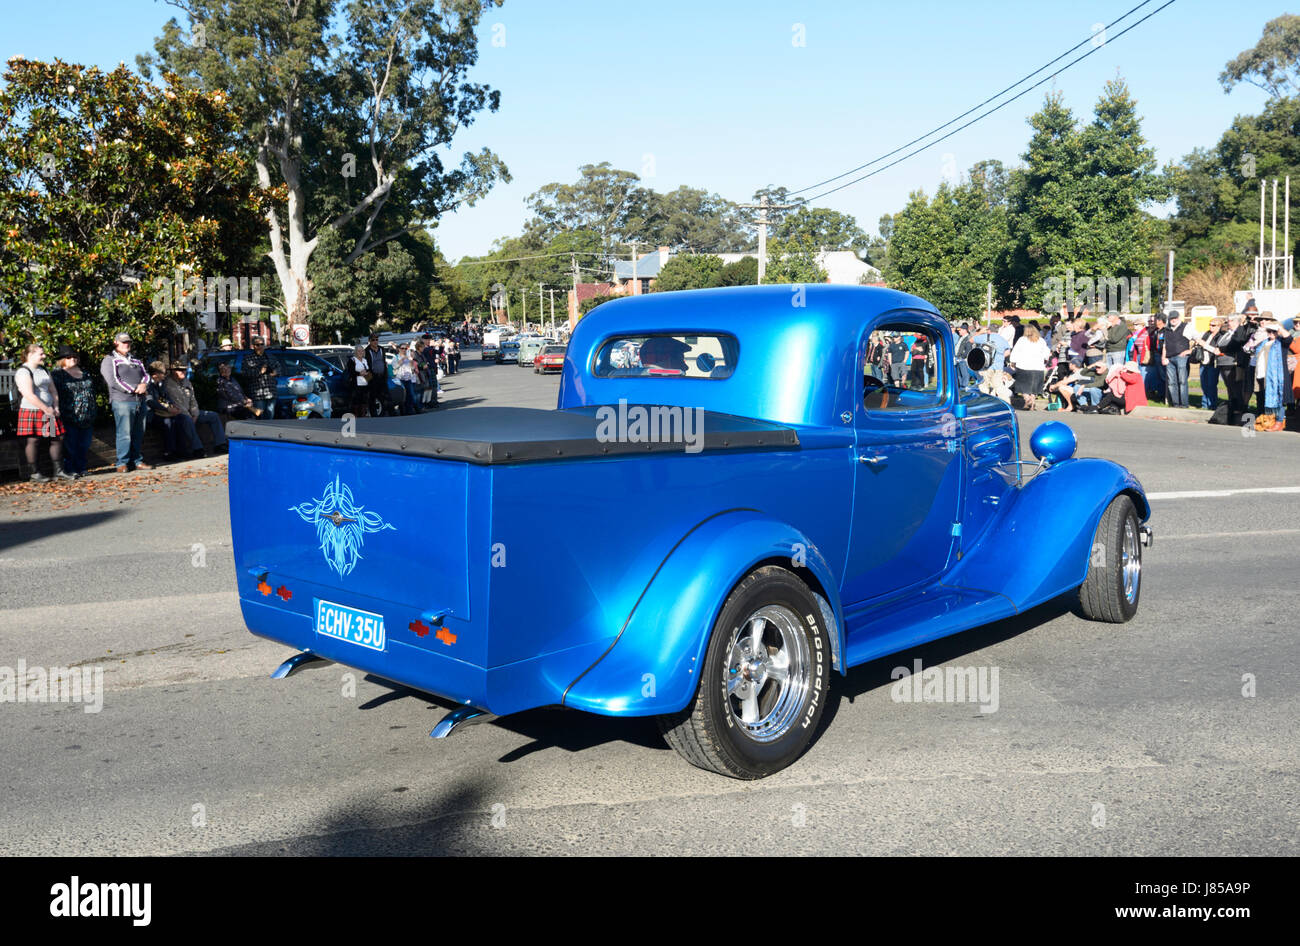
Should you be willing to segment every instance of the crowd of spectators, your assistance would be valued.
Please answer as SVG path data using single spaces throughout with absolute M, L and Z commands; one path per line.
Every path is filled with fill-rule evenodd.
M 1241 312 L 1211 319 L 1205 331 L 1197 334 L 1175 309 L 1134 325 L 1115 312 L 1092 322 L 1086 305 L 1071 313 L 1065 306 L 1044 325 L 1010 316 L 996 325 L 957 325 L 960 358 L 975 345 L 986 350 L 988 364 L 977 380 L 982 390 L 1000 396 L 1022 409 L 1035 409 L 1042 398 L 1052 410 L 1126 414 L 1154 399 L 1176 408 L 1190 408 L 1189 371 L 1198 368 L 1202 408 L 1212 411 L 1217 421 L 1234 424 L 1253 412 L 1255 427 L 1262 430 L 1284 430 L 1287 411 L 1300 395 L 1300 336 L 1249 300 Z
M 226 452 L 225 421 L 232 419 L 261 419 L 274 417 L 279 370 L 263 339 L 253 337 L 237 378 L 229 361 L 219 364 L 215 381 L 216 411 L 201 409 L 192 379 L 193 365 L 187 358 L 145 363 L 133 353 L 130 333 L 115 335 L 112 350 L 99 364 L 114 424 L 116 472 L 153 469 L 143 458 L 144 431 L 152 426 L 163 434 L 163 459 L 178 460 Z M 43 346 L 28 344 L 14 375 L 17 405 L 17 432 L 33 483 L 85 476 L 97 412 L 94 378 L 80 367 L 77 353 L 65 345 L 55 355 L 56 368 L 48 371 Z M 431 334 L 396 345 L 391 357 L 379 344 L 378 333 L 345 360 L 349 404 L 342 408 L 360 416 L 395 413 L 410 414 L 437 407 L 441 378 L 459 371 L 462 344 L 473 337 L 464 332 L 455 338 L 436 338 Z M 47 443 L 54 474 L 48 477 L 36 468 L 41 442 Z M 390 379 L 405 393 L 397 407 L 388 383 Z M 208 428 L 212 447 L 206 449 L 199 429 Z M 233 350 L 229 339 L 222 339 L 221 350 Z

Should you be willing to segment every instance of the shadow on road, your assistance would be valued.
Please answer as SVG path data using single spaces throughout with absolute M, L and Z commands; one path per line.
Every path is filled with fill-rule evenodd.
M 826 711 L 822 726 L 830 725 L 844 700 L 851 703 L 858 697 L 881 687 L 891 685 L 897 681 L 891 674 L 896 667 L 906 667 L 910 673 L 914 666 L 913 661 L 919 659 L 925 668 L 942 665 L 962 656 L 997 644 L 1039 627 L 1072 611 L 1070 596 L 1062 596 L 1013 617 L 985 625 L 916 647 L 879 658 L 851 669 L 846 678 L 837 681 L 839 695 L 845 699 L 831 701 Z
M 48 537 L 53 534 L 63 534 L 96 527 L 124 514 L 120 509 L 52 517 L 29 519 L 17 518 L 0 526 L 0 552 L 16 548 L 27 543 Z

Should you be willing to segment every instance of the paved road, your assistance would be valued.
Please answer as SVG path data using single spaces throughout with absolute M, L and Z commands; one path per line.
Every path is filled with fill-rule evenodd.
M 383 684 L 329 665 L 274 683 L 266 675 L 289 651 L 244 632 L 235 597 L 223 459 L 100 481 L 90 496 L 0 491 L 0 667 L 80 664 L 105 668 L 104 710 L 87 714 L 77 705 L 0 703 L 0 853 L 647 853 L 1300 854 L 1294 799 L 1300 795 L 1296 725 L 1300 712 L 1295 615 L 1300 611 L 1300 492 L 1232 492 L 1297 486 L 1300 438 L 1128 418 L 1066 417 L 1081 437 L 1080 455 L 1109 456 L 1131 467 L 1153 494 L 1158 541 L 1146 560 L 1141 612 L 1125 626 L 1088 623 L 1056 605 L 853 670 L 841 687 L 831 723 L 801 763 L 758 784 L 721 779 L 689 767 L 662 744 L 653 725 L 544 709 L 468 729 L 445 741 L 426 738 L 445 708 L 432 699 Z M 893 702 L 889 670 L 919 657 L 924 664 L 998 667 L 1001 705 L 988 715 L 968 704 Z M 446 404 L 554 405 L 558 382 L 512 366 L 484 366 L 471 354 L 448 387 Z M 1245 674 L 1255 675 L 1256 696 L 1242 696 Z

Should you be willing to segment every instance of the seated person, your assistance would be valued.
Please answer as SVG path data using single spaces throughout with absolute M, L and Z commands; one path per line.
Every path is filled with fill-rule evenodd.
M 191 416 L 170 400 L 163 385 L 167 367 L 160 361 L 153 361 L 149 366 L 150 380 L 147 385 L 145 404 L 149 411 L 149 423 L 162 428 L 164 435 L 164 459 L 176 459 L 178 454 L 178 444 L 184 444 L 190 456 L 203 453 L 202 444 Z
M 237 419 L 245 419 L 256 416 L 252 400 L 247 397 L 239 383 L 233 376 L 232 368 L 229 362 L 222 362 L 218 368 L 217 391 L 218 413 Z
M 1092 413 L 1100 403 L 1106 387 L 1107 370 L 1104 362 L 1097 362 L 1087 367 L 1076 369 L 1081 378 L 1073 385 L 1072 393 L 1075 403 L 1074 409 Z

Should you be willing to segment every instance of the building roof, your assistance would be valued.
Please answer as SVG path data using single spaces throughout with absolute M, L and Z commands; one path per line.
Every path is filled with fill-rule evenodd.
M 644 279 L 657 277 L 662 267 L 665 254 L 655 251 L 637 258 L 635 277 Z M 618 280 L 628 280 L 633 279 L 632 260 L 617 260 L 613 262 L 614 277 Z

